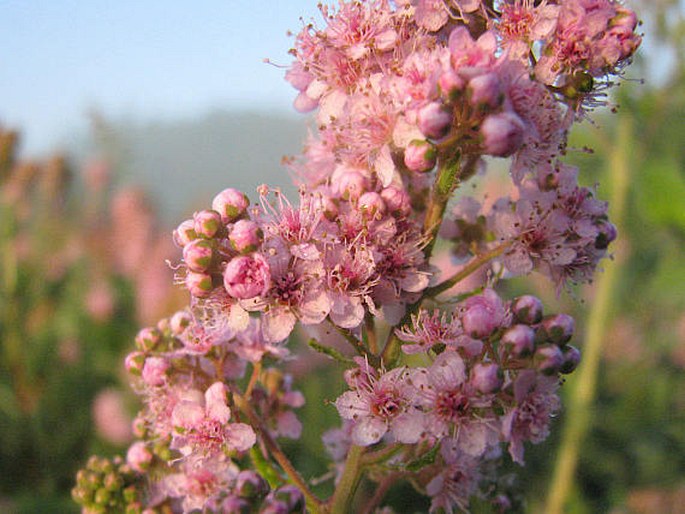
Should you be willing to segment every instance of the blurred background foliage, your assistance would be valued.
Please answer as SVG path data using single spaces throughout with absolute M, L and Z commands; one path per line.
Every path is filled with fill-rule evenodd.
M 5 128 L 0 133 L 0 512 L 76 512 L 68 497 L 75 472 L 92 452 L 107 456 L 124 451 L 131 436 L 129 422 L 137 407 L 122 369 L 122 359 L 139 327 L 152 324 L 184 303 L 184 293 L 173 285 L 173 273 L 164 260 L 178 261 L 179 255 L 170 242 L 169 229 L 195 209 L 207 204 L 213 192 L 229 185 L 251 192 L 261 181 L 288 187 L 291 182 L 278 163 L 281 156 L 298 152 L 306 131 L 303 120 L 263 113 L 217 111 L 193 122 L 140 125 L 123 122 L 112 124 L 93 113 L 92 148 L 75 150 L 78 159 L 59 156 L 34 163 L 19 154 L 19 134 Z M 629 76 L 645 80 L 620 79 L 612 103 L 618 106 L 615 113 L 605 108 L 574 129 L 567 159 L 581 167 L 585 184 L 599 183 L 598 196 L 624 208 L 618 214 L 619 240 L 613 245 L 613 258 L 595 284 L 557 296 L 550 284 L 537 277 L 507 285 L 509 295 L 531 290 L 544 299 L 549 312 L 567 311 L 577 318 L 577 344 L 597 347 L 597 367 L 572 374 L 563 389 L 565 406 L 548 441 L 528 450 L 526 468 L 510 467 L 527 502 L 526 512 L 550 512 L 550 495 L 561 496 L 561 512 L 629 514 L 685 513 L 685 122 L 685 26 L 682 3 L 677 0 L 643 0 L 639 8 L 649 37 Z M 299 412 L 304 425 L 302 440 L 284 445 L 306 477 L 324 477 L 328 471 L 319 433 L 337 423 L 335 409 L 329 404 L 342 390 L 342 380 L 333 381 L 325 360 L 304 348 L 289 369 L 309 403 Z M 398 512 L 423 512 L 428 505 L 405 486 L 391 489 L 390 501 Z M 554 486 L 563 455 L 573 455 L 572 478 Z M 573 410 L 583 389 L 590 397 L 582 413 Z M 599 313 L 600 321 L 591 321 L 593 308 Z

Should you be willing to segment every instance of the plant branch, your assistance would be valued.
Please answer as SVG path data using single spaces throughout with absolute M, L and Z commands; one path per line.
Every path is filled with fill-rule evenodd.
M 347 514 L 351 512 L 350 508 L 358 485 L 362 474 L 362 458 L 366 448 L 356 445 L 352 445 L 349 450 L 347 456 L 344 466 L 344 470 L 339 482 L 333 495 L 330 500 L 330 514 Z
M 267 429 L 262 422 L 253 409 L 248 399 L 239 395 L 234 395 L 234 401 L 247 417 L 253 427 L 256 428 L 259 435 L 272 456 L 285 472 L 292 483 L 298 487 L 303 493 L 309 507 L 313 513 L 322 513 L 323 501 L 316 496 L 310 489 L 308 485 L 282 450 L 276 441 L 272 438 Z
M 476 271 L 489 261 L 499 256 L 512 244 L 508 242 L 500 245 L 485 253 L 476 256 L 456 273 L 454 275 L 437 285 L 429 288 L 424 291 L 425 296 L 430 297 L 434 297 L 449 289 Z

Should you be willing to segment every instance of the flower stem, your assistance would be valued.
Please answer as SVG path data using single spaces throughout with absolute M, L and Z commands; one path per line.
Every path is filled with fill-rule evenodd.
M 291 482 L 301 490 L 305 496 L 308 507 L 312 513 L 316 514 L 325 512 L 323 509 L 323 501 L 318 498 L 310 489 L 306 482 L 296 469 L 292 463 L 282 450 L 276 441 L 271 436 L 253 409 L 248 399 L 238 395 L 234 395 L 234 401 L 246 415 L 250 423 L 256 430 L 272 456 L 287 475 Z
M 457 151 L 452 155 L 441 161 L 434 184 L 424 220 L 423 229 L 427 242 L 424 248 L 424 254 L 427 262 L 429 260 L 443 219 L 447 204 L 460 177 L 460 173 L 470 175 L 477 159 L 469 158 L 463 170 L 461 168 L 461 154 Z M 401 342 L 392 329 L 387 337 L 384 348 L 380 355 L 382 363 L 389 368 L 395 365 L 399 360 L 401 349 Z M 416 312 L 426 297 L 425 292 L 419 300 L 407 308 L 405 315 L 398 325 L 400 326 L 408 321 L 412 314 Z
M 425 215 L 423 228 L 428 242 L 423 252 L 428 260 L 432 252 L 448 201 L 452 193 L 459 174 L 461 161 L 461 156 L 459 153 L 442 162 L 438 170 L 431 194 L 430 201 Z
M 500 245 L 485 253 L 476 256 L 467 264 L 451 277 L 437 285 L 425 290 L 425 296 L 434 297 L 449 289 L 476 271 L 489 261 L 501 255 L 507 248 L 511 244 L 507 242 Z
M 587 322 L 587 333 L 583 353 L 583 360 L 573 378 L 574 387 L 569 392 L 568 415 L 565 423 L 561 443 L 551 484 L 549 488 L 545 512 L 549 514 L 562 514 L 564 510 L 574 482 L 573 478 L 576 470 L 579 452 L 592 420 L 591 406 L 594 401 L 603 340 L 608 320 L 614 287 L 618 277 L 618 262 L 608 260 L 604 265 L 604 272 L 597 278 L 595 301 Z M 630 149 L 633 129 L 631 119 L 627 117 L 619 118 L 616 143 L 609 154 L 609 170 L 612 188 L 610 200 L 612 222 L 620 227 L 624 214 L 629 181 L 630 159 Z
M 344 467 L 343 473 L 333 495 L 330 500 L 329 514 L 347 514 L 351 512 L 351 507 L 355 492 L 360 480 L 362 472 L 362 458 L 366 447 L 352 445 L 348 452 Z

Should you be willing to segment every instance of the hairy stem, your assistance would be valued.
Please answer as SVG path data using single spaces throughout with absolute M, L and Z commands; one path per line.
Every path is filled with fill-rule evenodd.
M 343 473 L 333 495 L 330 500 L 329 510 L 330 514 L 347 514 L 351 512 L 351 507 L 353 498 L 361 478 L 362 470 L 362 458 L 366 447 L 352 445 L 349 450 L 345 463 Z
M 430 258 L 444 214 L 449 199 L 456 183 L 459 173 L 461 161 L 461 157 L 459 153 L 442 162 L 438 170 L 431 194 L 430 200 L 425 214 L 423 229 L 427 239 L 427 243 L 424 252 L 426 259 Z
M 592 405 L 594 401 L 603 341 L 607 325 L 614 287 L 617 282 L 619 271 L 617 261 L 607 261 L 604 265 L 604 272 L 597 278 L 595 301 L 587 322 L 587 333 L 583 353 L 583 361 L 574 375 L 573 388 L 569 392 L 568 416 L 565 423 L 561 443 L 551 484 L 549 489 L 545 511 L 549 514 L 563 514 L 574 483 L 574 476 L 581 447 L 592 420 Z M 609 155 L 609 169 L 612 189 L 610 199 L 612 221 L 620 228 L 623 219 L 629 181 L 630 162 L 630 148 L 633 129 L 630 117 L 622 117 L 619 121 L 616 143 Z

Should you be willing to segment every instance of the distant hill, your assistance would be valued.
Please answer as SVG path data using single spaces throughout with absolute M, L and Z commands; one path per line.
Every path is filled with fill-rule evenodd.
M 114 158 L 120 179 L 127 183 L 139 184 L 151 193 L 163 216 L 171 223 L 176 223 L 194 210 L 208 206 L 214 194 L 227 187 L 235 187 L 246 192 L 252 200 L 256 200 L 255 188 L 262 183 L 278 186 L 291 195 L 295 193 L 290 175 L 280 162 L 283 155 L 296 155 L 302 150 L 308 120 L 300 116 L 275 113 L 218 111 L 193 119 L 147 122 L 116 121 L 108 120 L 102 143 Z

